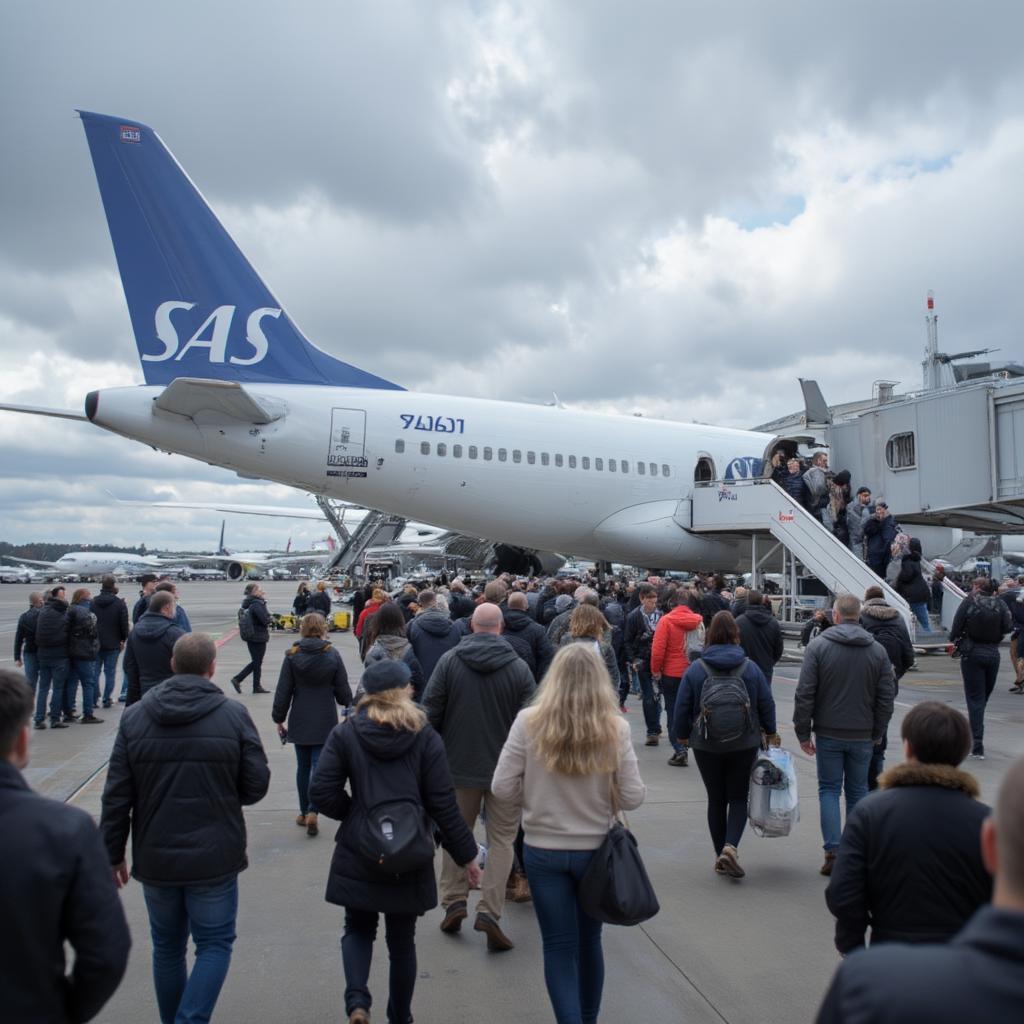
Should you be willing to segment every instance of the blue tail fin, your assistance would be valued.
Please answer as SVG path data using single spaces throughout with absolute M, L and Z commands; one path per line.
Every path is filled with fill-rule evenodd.
M 147 384 L 167 384 L 179 377 L 211 378 L 244 382 L 296 383 L 403 390 L 397 385 L 336 359 L 314 347 L 296 327 L 215 216 L 205 200 L 154 131 L 139 123 L 79 110 L 85 128 Z
M 226 520 L 222 520 L 222 524 L 217 552 L 218 555 L 223 555 L 228 554 L 224 544 L 225 534 Z

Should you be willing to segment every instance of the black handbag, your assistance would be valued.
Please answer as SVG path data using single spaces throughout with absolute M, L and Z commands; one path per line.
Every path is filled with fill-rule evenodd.
M 590 917 L 608 924 L 631 926 L 639 924 L 655 916 L 660 911 L 660 906 L 639 852 L 636 839 L 626 825 L 615 819 L 600 847 L 595 852 L 580 882 L 577 894 L 579 905 Z M 616 803 L 613 793 L 613 808 Z

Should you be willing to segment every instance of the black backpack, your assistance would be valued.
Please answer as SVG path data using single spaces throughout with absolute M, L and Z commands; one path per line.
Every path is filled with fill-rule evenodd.
M 754 722 L 749 692 L 742 677 L 747 664 L 747 659 L 725 674 L 700 658 L 699 662 L 707 674 L 701 693 L 699 714 L 697 722 L 701 736 L 706 740 L 717 743 L 730 743 L 752 733 Z
M 250 605 L 244 608 L 240 608 L 238 613 L 239 633 L 241 639 L 245 642 L 250 642 L 255 640 L 255 626 Z
M 414 748 L 416 755 L 416 765 L 412 775 L 417 795 L 415 799 L 408 796 L 394 798 L 393 793 L 382 797 L 374 783 L 379 774 L 371 769 L 370 758 L 353 729 L 349 734 L 348 748 L 353 776 L 357 779 L 357 790 L 361 811 L 354 829 L 353 842 L 357 852 L 370 868 L 384 875 L 401 875 L 433 864 L 435 847 L 431 822 L 419 797 L 420 778 L 422 763 L 422 743 L 419 738 Z

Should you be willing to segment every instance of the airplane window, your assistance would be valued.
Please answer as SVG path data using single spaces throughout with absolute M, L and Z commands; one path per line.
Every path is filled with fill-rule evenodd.
M 640 476 L 645 474 L 645 465 L 641 460 L 637 464 L 637 472 Z
M 548 452 L 542 452 L 541 455 L 541 464 L 544 466 L 549 466 L 550 462 L 550 457 Z
M 594 464 L 595 462 L 595 470 L 599 471 L 603 471 L 603 459 L 599 457 L 595 457 Z
M 670 476 L 670 467 L 666 464 L 662 464 L 662 476 L 666 477 Z
M 493 454 L 491 447 L 483 447 L 483 458 L 486 462 L 492 460 Z
M 457 444 L 453 446 L 452 455 L 456 458 L 461 458 L 463 454 L 463 445 Z
M 522 459 L 522 454 L 521 450 L 515 449 L 512 452 L 512 459 L 514 463 L 521 463 Z
M 650 475 L 654 476 L 658 476 L 658 471 L 657 464 L 651 463 L 649 466 L 650 471 Z
M 556 454 L 554 457 L 556 467 L 563 467 L 563 456 L 560 454 Z
M 403 453 L 405 449 L 405 441 L 402 439 L 397 439 L 395 442 L 395 453 Z
M 608 462 L 609 471 L 616 472 L 617 468 L 617 463 L 615 459 L 609 459 Z
M 529 465 L 534 465 L 536 461 L 536 454 L 532 451 L 527 451 L 527 461 Z
M 590 466 L 590 457 L 582 457 L 581 461 L 582 469 L 589 470 Z
M 429 455 L 431 449 L 430 442 L 425 441 L 421 443 L 420 448 L 421 454 L 425 455 Z
M 621 460 L 620 464 L 622 473 L 625 474 L 629 472 L 629 464 L 627 460 Z
M 575 455 L 569 455 L 568 458 L 568 464 L 569 468 L 576 468 L 577 461 Z
M 470 445 L 468 451 L 468 455 L 470 459 L 477 459 L 478 455 L 478 448 L 474 445 Z
M 503 448 L 499 448 L 497 453 L 498 457 L 498 461 L 504 462 L 507 461 L 507 450 Z
M 441 442 L 437 444 L 437 456 L 446 456 L 447 452 L 447 443 Z

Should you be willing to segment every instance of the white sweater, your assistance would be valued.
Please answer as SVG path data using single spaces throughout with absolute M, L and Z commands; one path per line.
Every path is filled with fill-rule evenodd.
M 491 786 L 492 793 L 499 799 L 513 802 L 522 809 L 525 842 L 534 847 L 558 850 L 591 850 L 600 846 L 612 821 L 611 774 L 604 774 L 576 777 L 552 773 L 546 769 L 533 752 L 526 726 L 535 709 L 527 708 L 519 713 L 512 726 L 498 762 Z M 628 724 L 619 718 L 618 768 L 615 773 L 621 809 L 630 810 L 640 806 L 646 794 L 646 788 L 641 778 Z

